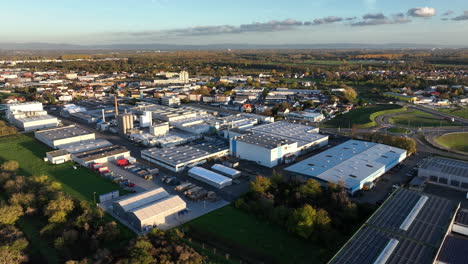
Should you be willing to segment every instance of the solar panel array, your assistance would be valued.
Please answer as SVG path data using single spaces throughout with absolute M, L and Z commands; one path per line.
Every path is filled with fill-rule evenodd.
M 446 199 L 428 195 L 405 189 L 400 188 L 389 198 L 338 253 L 329 263 L 358 264 L 374 263 L 391 239 L 398 239 L 398 244 L 395 248 L 386 262 L 386 264 L 400 263 L 419 264 L 432 263 L 457 208 L 457 203 Z M 414 219 L 410 219 L 411 223 L 407 231 L 400 228 L 402 224 L 419 201 L 423 196 L 427 196 L 428 198 Z
M 464 264 L 468 263 L 468 254 L 464 254 L 461 252 L 466 252 L 468 248 L 468 239 L 452 235 L 448 235 L 445 240 L 443 245 L 439 253 L 437 260 L 442 263 L 459 264 Z

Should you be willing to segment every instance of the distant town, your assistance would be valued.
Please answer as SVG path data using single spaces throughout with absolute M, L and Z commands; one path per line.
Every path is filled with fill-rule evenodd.
M 12 225 L 26 246 L 18 254 L 19 263 L 62 263 L 73 260 L 66 263 L 116 263 L 154 252 L 161 252 L 159 263 L 467 263 L 468 232 L 468 69 L 465 62 L 449 60 L 466 50 L 445 50 L 450 56 L 436 50 L 394 51 L 229 51 L 118 52 L 103 54 L 47 54 L 37 55 L 0 53 L 0 91 L 2 119 L 0 123 L 1 199 L 1 225 Z M 418 61 L 420 54 L 426 54 L 427 61 Z

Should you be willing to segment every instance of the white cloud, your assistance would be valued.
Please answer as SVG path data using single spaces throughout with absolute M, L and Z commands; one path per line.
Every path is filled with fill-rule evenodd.
M 436 15 L 436 10 L 435 8 L 427 7 L 420 7 L 416 8 L 412 8 L 407 11 L 408 16 L 417 17 L 431 17 Z

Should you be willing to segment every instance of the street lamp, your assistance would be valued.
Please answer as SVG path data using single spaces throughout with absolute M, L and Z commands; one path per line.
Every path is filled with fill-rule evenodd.
M 96 192 L 93 192 L 93 193 L 94 204 L 98 204 L 96 202 Z

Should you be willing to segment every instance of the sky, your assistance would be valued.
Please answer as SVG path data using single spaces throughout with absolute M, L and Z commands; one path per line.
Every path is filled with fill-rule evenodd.
M 78 44 L 133 44 L 154 43 L 187 45 L 220 44 L 301 44 L 352 43 L 380 44 L 401 43 L 454 45 L 468 45 L 468 0 L 275 0 L 78 0 L 0 0 L 3 12 L 0 29 L 0 41 L 13 43 L 40 42 Z

